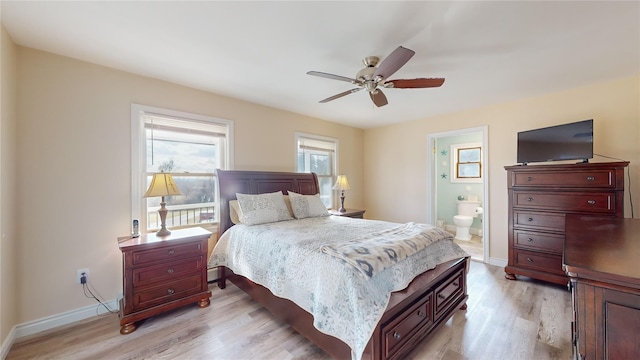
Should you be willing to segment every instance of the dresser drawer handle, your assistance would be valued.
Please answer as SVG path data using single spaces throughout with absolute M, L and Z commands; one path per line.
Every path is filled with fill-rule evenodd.
M 168 288 L 168 294 L 174 294 L 175 292 L 176 291 L 172 288 Z
M 459 287 L 459 283 L 458 282 L 454 282 L 452 283 L 454 287 Z
M 420 310 L 419 310 L 417 314 L 419 317 L 424 318 L 426 317 L 426 313 Z
M 532 222 L 534 219 L 531 217 L 530 216 L 527 220 L 527 221 Z
M 531 263 L 533 263 L 534 262 L 532 258 L 528 257 L 527 256 L 527 261 Z
M 175 254 L 175 250 L 174 249 L 170 249 L 168 252 L 168 255 L 173 255 Z
M 588 200 L 587 202 L 589 205 L 593 205 L 596 204 L 596 201 L 591 199 L 592 200 Z
M 532 202 L 533 200 L 533 198 L 532 197 L 528 197 L 527 200 L 528 202 Z
M 401 339 L 401 334 L 396 331 L 393 335 L 394 339 L 399 340 Z
M 168 274 L 172 274 L 174 273 L 174 269 L 173 268 L 169 268 L 168 270 L 167 268 L 167 272 Z
M 593 176 L 589 176 L 585 179 L 587 179 L 587 181 L 594 181 L 595 179 L 595 177 Z
M 526 240 L 529 242 L 533 242 L 533 238 L 530 237 Z
M 527 179 L 527 181 L 532 181 L 532 177 L 530 176 L 528 176 Z
M 437 297 L 442 300 L 446 299 L 445 298 L 445 296 L 444 295 L 440 293 Z

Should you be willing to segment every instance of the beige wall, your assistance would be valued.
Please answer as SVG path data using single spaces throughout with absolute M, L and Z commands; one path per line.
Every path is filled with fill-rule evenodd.
M 16 98 L 17 92 L 16 47 L 3 26 L 0 26 L 1 37 L 0 76 L 1 91 L 0 97 L 0 225 L 0 341 L 3 345 L 12 328 L 17 323 L 17 307 L 18 299 L 16 291 L 17 279 L 16 265 L 18 260 L 16 250 L 17 243 L 16 208 L 16 137 L 17 117 Z
M 18 157 L 20 185 L 18 193 L 19 248 L 18 275 L 20 304 L 17 321 L 21 323 L 93 304 L 91 300 L 85 298 L 75 278 L 77 268 L 89 268 L 91 282 L 106 299 L 114 299 L 121 290 L 121 258 L 115 239 L 130 232 L 130 104 L 135 103 L 212 116 L 235 121 L 235 169 L 295 171 L 294 133 L 298 131 L 338 138 L 341 151 L 339 171 L 347 173 L 354 189 L 348 194 L 352 206 L 363 206 L 363 130 L 245 102 L 23 47 L 18 47 Z
M 366 206 L 368 217 L 402 222 L 411 221 L 426 222 L 427 205 L 431 200 L 427 198 L 427 158 L 427 134 L 488 125 L 489 175 L 489 208 L 490 258 L 507 260 L 507 210 L 506 173 L 503 166 L 516 164 L 516 135 L 518 131 L 593 118 L 595 122 L 594 129 L 594 153 L 630 161 L 631 185 L 636 218 L 640 217 L 640 158 L 640 78 L 638 76 L 521 100 L 369 130 L 365 131 L 365 145 L 364 149 Z M 625 216 L 630 217 L 629 192 L 625 191 Z M 594 162 L 615 161 L 596 156 Z

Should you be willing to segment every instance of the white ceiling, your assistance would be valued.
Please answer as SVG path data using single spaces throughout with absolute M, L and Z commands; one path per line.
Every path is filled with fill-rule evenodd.
M 2 23 L 17 44 L 273 107 L 362 128 L 368 128 L 442 114 L 634 75 L 640 73 L 640 2 L 588 1 L 411 1 L 277 2 L 273 1 L 137 2 L 39 2 L 1 1 Z M 393 78 L 442 77 L 447 79 L 441 88 L 419 89 L 384 89 L 389 105 L 377 109 L 363 90 L 322 105 L 319 100 L 353 88 L 353 84 L 306 75 L 311 69 L 353 78 L 361 67 L 363 57 L 375 55 L 383 58 L 400 45 L 412 49 L 417 53 Z

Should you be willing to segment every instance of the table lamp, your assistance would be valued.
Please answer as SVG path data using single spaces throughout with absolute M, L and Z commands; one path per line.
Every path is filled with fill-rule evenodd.
M 179 190 L 174 181 L 171 174 L 167 173 L 157 173 L 154 174 L 150 185 L 143 197 L 156 197 L 161 196 L 161 207 L 158 211 L 161 221 L 161 229 L 155 234 L 158 236 L 166 236 L 172 234 L 166 227 L 166 218 L 168 211 L 165 206 L 166 205 L 164 196 L 182 195 L 181 191 Z
M 340 212 L 346 212 L 346 210 L 344 206 L 344 201 L 345 197 L 344 192 L 345 190 L 349 190 L 351 189 L 347 179 L 346 175 L 339 175 L 332 189 L 341 191 L 341 197 L 340 195 L 341 203 L 341 207 L 337 210 Z

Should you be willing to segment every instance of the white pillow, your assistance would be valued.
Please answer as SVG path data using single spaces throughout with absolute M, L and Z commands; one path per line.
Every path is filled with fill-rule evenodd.
M 328 210 L 320 198 L 319 194 L 313 195 L 302 195 L 288 190 L 288 192 L 294 216 L 298 219 L 313 217 L 329 216 Z
M 243 224 L 240 220 L 241 215 L 242 217 L 242 213 L 237 200 L 231 200 L 230 202 L 229 200 L 229 205 L 230 219 L 233 224 Z
M 253 225 L 288 220 L 292 219 L 284 200 L 282 192 L 278 191 L 279 192 L 260 194 L 243 194 L 237 193 L 236 195 L 241 212 L 239 220 L 244 224 L 249 225 Z

